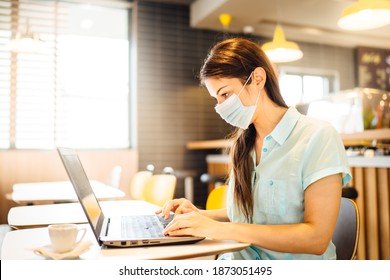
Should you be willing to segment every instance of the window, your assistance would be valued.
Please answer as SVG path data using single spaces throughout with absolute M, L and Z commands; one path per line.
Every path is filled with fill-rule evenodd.
M 128 27 L 128 8 L 89 5 L 58 1 L 0 0 L 0 148 L 41 149 L 49 149 L 58 146 L 70 146 L 76 148 L 129 148 L 129 56 Z M 24 32 L 27 28 L 38 35 L 41 42 L 33 52 L 20 51 L 16 52 L 12 51 L 12 40 L 18 32 Z
M 288 106 L 294 106 L 298 104 L 307 103 L 324 98 L 330 94 L 338 91 L 338 74 L 334 71 L 294 68 L 285 67 L 280 70 L 279 79 L 280 87 L 282 95 Z

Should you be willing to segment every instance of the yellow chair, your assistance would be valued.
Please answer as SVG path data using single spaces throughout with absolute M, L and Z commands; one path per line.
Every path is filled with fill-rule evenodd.
M 163 206 L 167 200 L 173 200 L 176 188 L 177 178 L 172 174 L 155 174 L 150 177 L 146 183 L 143 193 L 143 199 L 146 201 L 159 206 Z
M 220 185 L 220 186 L 213 189 L 208 196 L 206 203 L 206 210 L 210 210 L 221 209 L 226 207 L 226 203 L 228 186 L 226 185 Z
M 144 200 L 144 189 L 147 182 L 152 176 L 154 174 L 150 171 L 139 171 L 133 176 L 131 180 L 129 192 L 130 196 L 131 199 L 142 200 Z

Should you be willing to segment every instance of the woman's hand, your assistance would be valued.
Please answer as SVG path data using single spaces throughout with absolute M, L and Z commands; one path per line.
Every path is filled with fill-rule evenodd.
M 199 212 L 192 211 L 187 213 L 176 215 L 174 219 L 167 225 L 163 232 L 165 235 L 174 236 L 180 236 L 187 235 L 201 237 L 208 237 L 218 239 L 217 232 L 224 232 L 221 228 L 223 223 L 218 222 L 214 220 L 203 215 Z
M 189 200 L 182 198 L 181 199 L 177 199 L 171 200 L 166 202 L 162 208 L 157 211 L 156 210 L 156 214 L 160 214 L 161 212 L 161 216 L 165 219 L 169 219 L 170 215 L 170 212 L 174 212 L 176 214 L 182 214 L 192 212 L 196 212 L 200 213 L 200 210 L 192 204 Z

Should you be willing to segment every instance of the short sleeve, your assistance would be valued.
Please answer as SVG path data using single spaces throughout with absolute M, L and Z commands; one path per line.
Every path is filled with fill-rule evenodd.
M 307 144 L 305 155 L 305 161 L 302 172 L 303 178 L 303 188 L 305 189 L 314 182 L 324 177 L 340 173 L 342 174 L 342 182 L 344 187 L 352 178 L 350 171 L 344 145 L 338 132 L 329 124 L 322 125 L 315 131 Z

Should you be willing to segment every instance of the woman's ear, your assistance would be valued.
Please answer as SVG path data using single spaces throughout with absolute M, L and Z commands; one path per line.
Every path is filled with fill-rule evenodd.
M 253 72 L 253 81 L 255 85 L 261 87 L 262 89 L 265 85 L 266 79 L 266 74 L 265 70 L 261 67 L 257 67 Z

